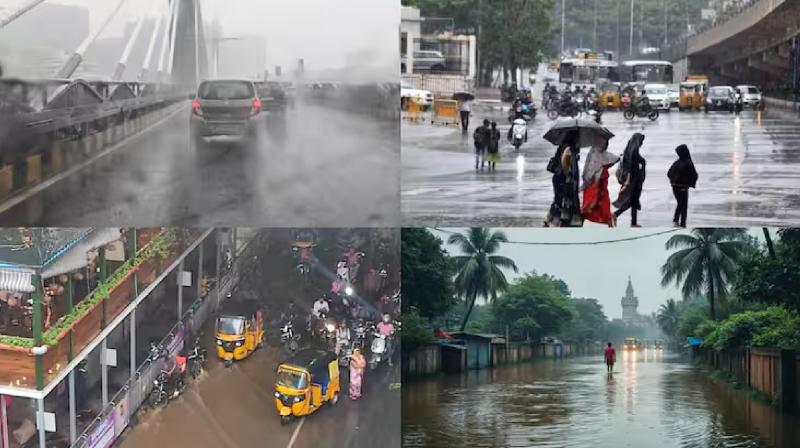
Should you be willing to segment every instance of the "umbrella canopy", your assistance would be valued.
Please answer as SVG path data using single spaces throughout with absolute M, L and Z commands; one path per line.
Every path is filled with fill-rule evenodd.
M 615 136 L 606 128 L 589 119 L 561 118 L 547 131 L 543 138 L 554 145 L 561 145 L 566 135 L 571 131 L 577 131 L 579 135 L 578 147 L 589 147 L 609 140 Z
M 453 100 L 464 101 L 471 101 L 475 99 L 475 97 L 472 93 L 466 92 L 458 92 L 453 94 L 452 98 Z

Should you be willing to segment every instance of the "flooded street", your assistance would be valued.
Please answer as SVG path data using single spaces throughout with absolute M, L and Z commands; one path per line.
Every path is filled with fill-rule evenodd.
M 538 447 L 594 446 L 599 447 L 767 447 L 784 448 L 800 446 L 800 418 L 782 416 L 767 405 L 722 382 L 713 380 L 675 353 L 647 351 L 619 354 L 613 375 L 607 376 L 600 356 L 571 358 L 563 360 L 538 360 L 534 362 L 410 382 L 403 385 L 403 446 Z

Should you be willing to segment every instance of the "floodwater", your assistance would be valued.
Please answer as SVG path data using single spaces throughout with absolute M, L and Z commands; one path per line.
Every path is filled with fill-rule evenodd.
M 782 415 L 771 407 L 726 383 L 715 380 L 676 353 L 647 351 L 620 353 L 612 375 L 607 375 L 601 356 L 588 356 L 558 360 L 539 360 L 529 363 L 413 381 L 403 385 L 403 446 L 532 447 L 763 447 L 785 448 L 800 446 L 800 418 Z

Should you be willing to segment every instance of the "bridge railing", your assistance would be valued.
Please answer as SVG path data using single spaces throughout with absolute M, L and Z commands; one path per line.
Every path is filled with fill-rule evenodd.
M 0 78 L 0 199 L 55 175 L 92 157 L 107 147 L 117 143 L 157 122 L 174 109 L 173 106 L 188 97 L 190 90 L 179 85 L 57 79 L 27 80 L 12 78 Z

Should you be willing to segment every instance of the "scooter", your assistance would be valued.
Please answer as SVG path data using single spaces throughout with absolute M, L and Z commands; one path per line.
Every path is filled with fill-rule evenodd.
M 353 338 L 352 347 L 361 349 L 363 351 L 366 344 L 366 340 L 368 329 L 363 321 L 359 321 L 353 328 Z
M 523 143 L 527 141 L 527 129 L 526 122 L 522 119 L 516 119 L 513 124 L 509 132 L 509 139 L 514 147 L 516 152 L 519 152 L 519 149 Z
M 374 370 L 380 362 L 386 360 L 387 338 L 386 336 L 376 332 L 373 336 L 373 339 L 371 343 L 371 355 L 368 363 L 370 370 Z
M 281 342 L 286 352 L 290 355 L 297 351 L 299 347 L 299 343 L 300 335 L 294 333 L 293 329 L 293 325 L 291 321 L 287 321 L 281 328 Z

